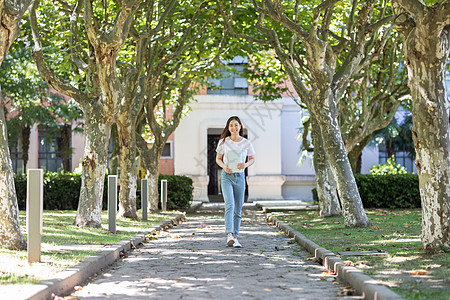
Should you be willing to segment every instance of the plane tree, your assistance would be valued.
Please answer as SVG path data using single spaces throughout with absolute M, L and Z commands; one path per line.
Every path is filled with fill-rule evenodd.
M 111 127 L 126 92 L 123 88 L 117 66 L 118 54 L 126 42 L 135 13 L 141 4 L 140 0 L 121 1 L 108 5 L 103 1 L 80 0 L 51 2 L 36 0 L 30 11 L 30 19 L 34 42 L 34 51 L 33 56 L 41 77 L 57 91 L 72 98 L 79 103 L 84 115 L 85 137 L 85 146 L 82 161 L 82 181 L 77 215 L 74 224 L 78 226 L 101 227 L 101 209 Z
M 4 111 L 4 105 L 1 87 L 0 88 L 0 170 L 0 245 L 8 249 L 26 249 L 26 244 L 20 229 L 18 204 L 15 189 L 13 172 L 8 143 L 8 138 L 6 122 Z M 23 16 L 28 8 L 31 4 L 32 0 L 0 0 L 0 67 L 3 62 L 11 46 L 18 36 L 20 23 Z
M 223 4 L 223 10 L 227 24 L 227 30 L 236 36 L 253 42 L 269 44 L 282 64 L 300 99 L 308 108 L 314 128 L 315 122 L 323 144 L 314 145 L 324 149 L 329 164 L 336 182 L 346 226 L 366 226 L 370 224 L 364 211 L 339 127 L 338 120 L 338 102 L 344 94 L 350 80 L 373 60 L 376 54 L 372 49 L 382 48 L 387 39 L 387 33 L 380 29 L 394 18 L 386 14 L 381 1 L 354 1 L 350 3 L 337 1 L 324 1 L 319 4 L 314 3 L 314 8 L 299 1 L 291 2 L 263 0 L 228 5 Z M 252 14 L 245 22 L 246 26 L 237 27 L 230 19 L 242 17 L 242 10 Z M 248 26 L 248 19 L 258 20 Z
M 409 86 L 411 90 L 412 104 L 412 120 L 413 124 L 412 133 L 416 156 L 415 162 L 418 173 L 422 207 L 422 227 L 421 238 L 425 251 L 431 253 L 441 250 L 450 251 L 450 140 L 449 117 L 449 102 L 446 94 L 445 77 L 446 67 L 450 53 L 450 1 L 431 1 L 405 0 L 393 0 L 394 11 L 396 16 L 395 23 L 398 29 L 403 36 L 405 55 L 405 65 L 408 71 Z

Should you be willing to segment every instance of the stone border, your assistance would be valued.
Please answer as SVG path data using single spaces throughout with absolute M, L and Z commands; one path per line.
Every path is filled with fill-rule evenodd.
M 166 220 L 152 227 L 145 232 L 137 235 L 130 239 L 126 239 L 108 247 L 100 252 L 88 257 L 78 264 L 58 273 L 52 278 L 40 282 L 30 286 L 25 290 L 16 295 L 17 299 L 28 299 L 32 300 L 51 299 L 52 294 L 59 295 L 65 295 L 73 291 L 74 286 L 78 285 L 86 281 L 93 275 L 120 258 L 120 256 L 141 243 L 145 240 L 145 236 L 149 234 L 154 230 L 162 229 L 165 225 L 174 224 L 180 224 L 186 216 L 183 214 L 177 214 L 174 218 Z
M 334 271 L 338 278 L 352 285 L 359 294 L 362 295 L 363 299 L 386 300 L 397 300 L 404 299 L 384 285 L 380 285 L 379 282 L 370 277 L 357 268 L 350 266 L 345 266 L 343 260 L 339 258 L 336 254 L 316 244 L 297 231 L 285 224 L 274 216 L 268 215 L 267 220 L 272 222 L 291 237 L 295 238 L 295 241 L 301 245 L 317 259 L 322 261 L 322 264 L 328 269 L 334 270 Z

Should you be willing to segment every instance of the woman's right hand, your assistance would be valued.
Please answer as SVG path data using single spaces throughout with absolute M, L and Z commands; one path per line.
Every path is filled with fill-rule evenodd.
M 224 169 L 226 173 L 231 174 L 232 173 L 232 169 L 227 166 L 226 167 L 225 169 Z

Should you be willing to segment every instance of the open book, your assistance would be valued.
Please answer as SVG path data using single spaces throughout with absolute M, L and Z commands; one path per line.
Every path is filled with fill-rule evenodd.
M 228 166 L 232 171 L 234 173 L 241 171 L 237 168 L 238 163 L 243 163 L 242 151 L 232 150 L 228 152 L 228 157 L 227 155 L 228 161 Z

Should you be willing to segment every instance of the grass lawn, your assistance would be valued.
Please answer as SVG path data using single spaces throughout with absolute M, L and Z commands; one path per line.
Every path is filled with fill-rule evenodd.
M 373 227 L 363 228 L 345 228 L 342 217 L 320 218 L 317 211 L 312 211 L 281 213 L 272 214 L 319 245 L 335 253 L 345 251 L 376 251 L 378 255 L 352 256 L 340 256 L 345 262 L 362 270 L 368 275 L 390 287 L 397 293 L 406 299 L 423 299 L 450 300 L 450 253 L 439 253 L 432 256 L 425 255 L 420 239 L 421 225 L 421 210 L 395 210 L 378 209 L 374 210 L 366 210 L 369 220 L 373 223 Z
M 98 252 L 103 250 L 105 246 L 114 244 L 122 240 L 133 237 L 143 232 L 159 223 L 172 217 L 179 213 L 175 211 L 162 213 L 153 213 L 148 215 L 148 221 L 135 221 L 127 219 L 117 219 L 116 234 L 109 233 L 108 228 L 107 210 L 102 212 L 102 228 L 79 228 L 72 225 L 76 215 L 76 211 L 44 211 L 43 218 L 43 231 L 41 249 L 41 263 L 28 264 L 27 257 L 27 251 L 13 251 L 0 248 L 0 284 L 18 284 L 35 283 L 48 278 L 60 271 L 77 264 L 85 258 Z M 26 239 L 26 218 L 25 211 L 20 211 L 20 222 L 22 231 Z

